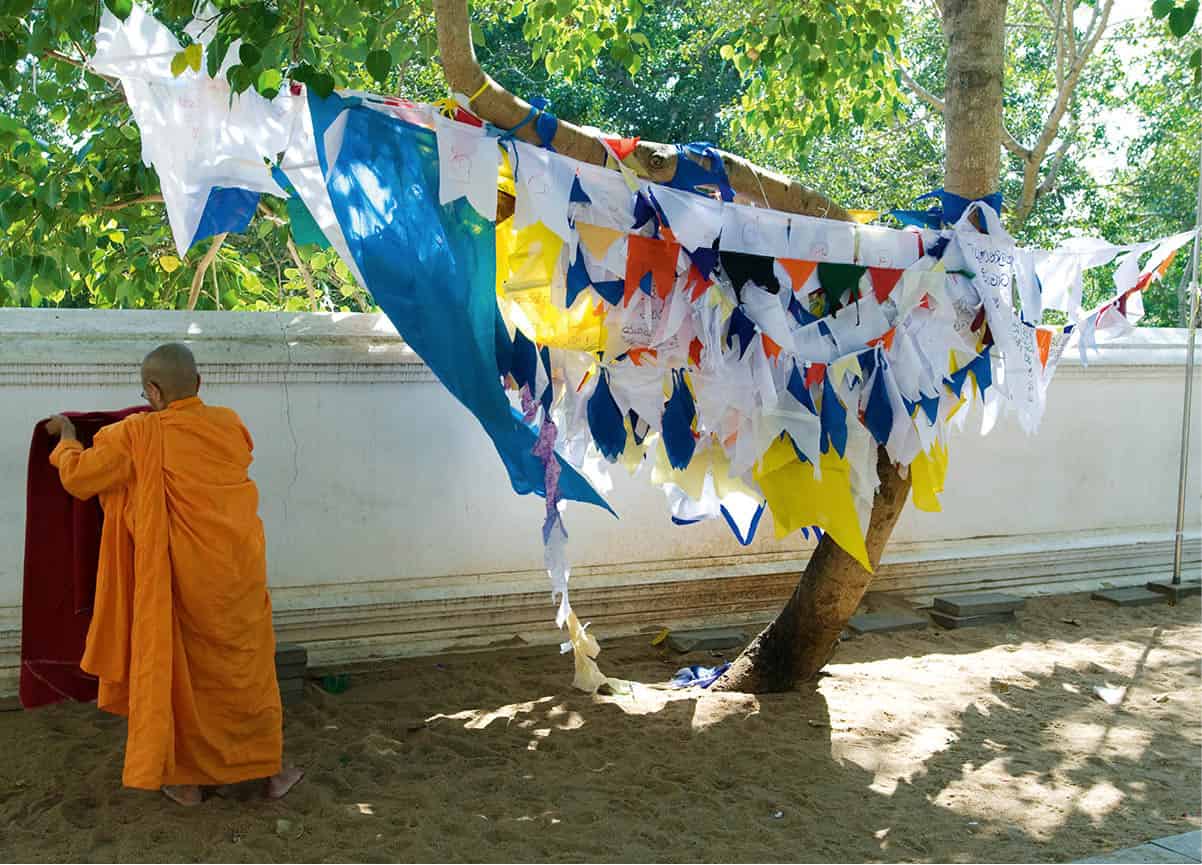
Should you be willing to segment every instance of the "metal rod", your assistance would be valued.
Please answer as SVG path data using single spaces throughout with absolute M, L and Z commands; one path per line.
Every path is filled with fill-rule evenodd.
M 1179 483 L 1173 561 L 1172 584 L 1176 586 L 1181 584 L 1184 527 L 1190 438 L 1192 414 L 1192 386 L 1199 290 L 1199 247 L 1202 242 L 1202 147 L 1199 156 L 1199 180 L 1191 265 L 1189 313 L 1183 409 L 1181 449 L 1179 471 Z

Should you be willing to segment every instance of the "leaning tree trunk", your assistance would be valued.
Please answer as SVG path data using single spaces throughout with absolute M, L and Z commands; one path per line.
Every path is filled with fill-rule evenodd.
M 945 124 L 946 134 L 945 190 L 973 200 L 995 191 L 999 180 L 1002 135 L 1002 94 L 1005 0 L 943 0 L 944 31 L 948 41 Z M 757 636 L 713 687 L 724 690 L 766 692 L 786 690 L 815 677 L 832 656 L 840 636 L 871 582 L 873 576 L 825 535 L 815 550 L 791 598 L 773 622 Z M 875 497 L 865 542 L 874 571 L 905 503 L 910 487 L 909 478 L 903 479 L 882 448 L 877 452 L 881 485 Z
M 825 535 L 820 541 L 788 603 L 773 622 L 747 648 L 712 689 L 763 692 L 786 690 L 814 677 L 830 658 L 839 636 L 866 591 L 873 576 Z M 996 186 L 1000 162 L 1001 122 L 1002 32 L 1005 0 L 944 0 L 945 26 L 949 41 L 947 116 L 947 189 L 969 197 L 984 195 Z M 467 95 L 482 90 L 471 106 L 478 115 L 503 128 L 516 126 L 528 115 L 529 105 L 483 74 L 471 43 L 467 0 L 434 0 L 441 61 L 450 89 Z M 851 219 L 847 211 L 811 189 L 724 151 L 720 153 L 732 187 L 742 200 L 784 211 L 843 220 Z M 902 477 L 883 449 L 878 449 L 879 486 L 865 538 L 869 558 L 875 570 L 909 493 L 910 479 Z M 604 163 L 606 153 L 595 137 L 580 127 L 560 121 L 553 143 L 557 151 L 584 161 Z M 634 155 L 645 177 L 661 183 L 670 180 L 675 172 L 675 147 L 641 141 Z M 517 136 L 538 142 L 530 124 L 519 130 Z

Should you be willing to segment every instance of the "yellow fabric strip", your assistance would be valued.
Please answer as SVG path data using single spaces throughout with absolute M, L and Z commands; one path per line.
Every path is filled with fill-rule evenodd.
M 801 528 L 816 525 L 829 534 L 839 546 L 868 570 L 872 571 L 851 488 L 849 463 L 832 450 L 820 457 L 821 478 L 816 478 L 812 466 L 799 460 L 790 442 L 778 438 L 766 452 L 753 472 L 773 514 L 777 537 L 781 538 Z
M 943 491 L 949 457 L 946 445 L 937 440 L 928 452 L 920 452 L 910 465 L 912 484 L 911 492 L 914 505 L 921 510 L 929 512 L 941 512 L 941 506 L 936 495 Z

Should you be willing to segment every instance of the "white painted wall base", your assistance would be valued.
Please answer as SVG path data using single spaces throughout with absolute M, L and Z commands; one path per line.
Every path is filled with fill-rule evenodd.
M 276 620 L 281 639 L 306 643 L 314 664 L 333 666 L 382 658 L 501 645 L 558 642 L 540 547 L 541 501 L 513 495 L 492 447 L 471 416 L 450 397 L 380 316 L 0 310 L 0 630 L 0 694 L 14 691 L 19 651 L 26 462 L 33 423 L 55 411 L 117 408 L 139 402 L 138 363 L 147 350 L 166 340 L 189 339 L 203 367 L 205 399 L 238 409 L 256 438 L 255 478 L 260 487 Z M 953 441 L 943 514 L 905 512 L 873 588 L 924 600 L 937 593 L 992 587 L 1028 594 L 1134 584 L 1167 575 L 1171 559 L 1185 334 L 1176 330 L 1144 330 L 1083 366 L 1066 357 L 1050 390 L 1048 415 L 1039 434 L 1030 439 L 1007 420 L 986 439 L 971 431 Z M 662 494 L 619 473 L 610 499 L 621 520 L 573 504 L 565 517 L 571 538 L 573 605 L 600 638 L 686 625 L 765 621 L 783 603 L 812 547 L 798 537 L 774 540 L 767 520 L 755 545 L 742 549 L 722 525 L 672 526 Z M 1196 576 L 1202 556 L 1199 527 L 1198 425 L 1194 428 L 1186 564 Z

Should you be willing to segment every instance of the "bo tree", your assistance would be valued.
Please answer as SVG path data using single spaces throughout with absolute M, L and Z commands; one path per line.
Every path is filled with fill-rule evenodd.
M 1006 68 L 1006 0 L 936 0 L 946 51 L 939 97 L 906 70 L 898 45 L 912 8 L 896 0 L 668 0 L 651 7 L 640 0 L 517 0 L 503 6 L 480 0 L 470 14 L 466 0 L 222 0 L 207 18 L 216 35 L 205 56 L 190 46 L 176 60 L 181 64 L 205 62 L 215 74 L 229 44 L 240 38 L 239 62 L 225 72 L 233 89 L 272 94 L 290 77 L 323 94 L 338 85 L 402 90 L 408 97 L 434 98 L 448 85 L 453 92 L 476 95 L 471 107 L 499 127 L 518 126 L 530 106 L 480 68 L 475 44 L 490 64 L 504 64 L 505 52 L 490 50 L 488 35 L 520 23 L 522 39 L 551 75 L 587 82 L 599 59 L 636 77 L 650 54 L 661 55 L 674 29 L 688 31 L 688 49 L 675 46 L 686 82 L 681 98 L 704 107 L 713 96 L 703 85 L 717 78 L 729 92 L 709 103 L 739 138 L 770 142 L 769 151 L 787 154 L 835 127 L 897 123 L 912 92 L 939 110 L 944 127 L 943 187 L 967 199 L 981 198 L 999 187 L 1004 144 L 1014 153 L 1017 139 L 1003 129 L 1003 74 Z M 216 238 L 189 281 L 166 246 L 166 230 L 119 94 L 95 76 L 78 70 L 97 22 L 96 5 L 65 0 L 8 0 L 0 9 L 0 83 L 14 92 L 17 80 L 30 78 L 38 122 L 20 126 L 0 115 L 5 174 L 18 180 L 0 193 L 0 229 L 36 243 L 40 252 L 0 261 L 0 284 L 12 268 L 25 268 L 25 284 L 45 295 L 64 274 L 112 274 L 96 281 L 110 301 L 140 284 L 177 281 L 176 294 L 196 304 L 208 264 L 223 251 Z M 813 677 L 828 659 L 871 580 L 871 574 L 824 536 L 784 609 L 741 655 L 717 687 L 756 691 L 784 690 Z M 1051 150 L 1092 50 L 1107 25 L 1111 0 L 1098 0 L 1092 20 L 1078 21 L 1069 0 L 1037 1 L 1055 23 L 1055 101 L 1035 144 L 1025 154 L 1019 213 L 1026 220 L 1040 188 L 1053 185 L 1070 143 Z M 720 153 L 732 185 L 743 201 L 797 213 L 847 220 L 847 210 L 801 183 L 727 152 Z M 332 290 L 355 299 L 355 284 L 333 258 L 305 259 L 273 234 L 281 216 L 269 209 L 251 241 L 263 249 L 240 249 L 238 261 L 274 255 L 281 279 L 311 301 Z M 881 479 L 865 540 L 875 568 L 907 498 L 909 485 L 881 448 L 877 468 Z M 561 120 L 553 142 L 558 151 L 585 161 L 602 163 L 606 155 L 597 140 L 580 127 Z M 644 140 L 633 155 L 647 178 L 663 181 L 675 174 L 676 149 Z M 192 0 L 161 0 L 151 10 L 179 31 L 193 16 Z M 144 241 L 138 250 L 127 250 L 125 232 L 105 221 L 116 208 L 139 221 Z M 87 110 L 71 113 L 62 127 L 61 101 L 91 93 Z M 81 214 L 74 227 L 52 217 L 65 205 Z M 117 15 L 128 14 L 130 0 L 105 0 Z M 85 205 L 97 195 L 113 198 L 98 211 Z M 705 110 L 691 127 L 706 135 Z M 521 80 L 494 68 L 497 79 Z M 570 90 L 559 105 L 574 106 Z M 716 55 L 721 72 L 710 73 Z

